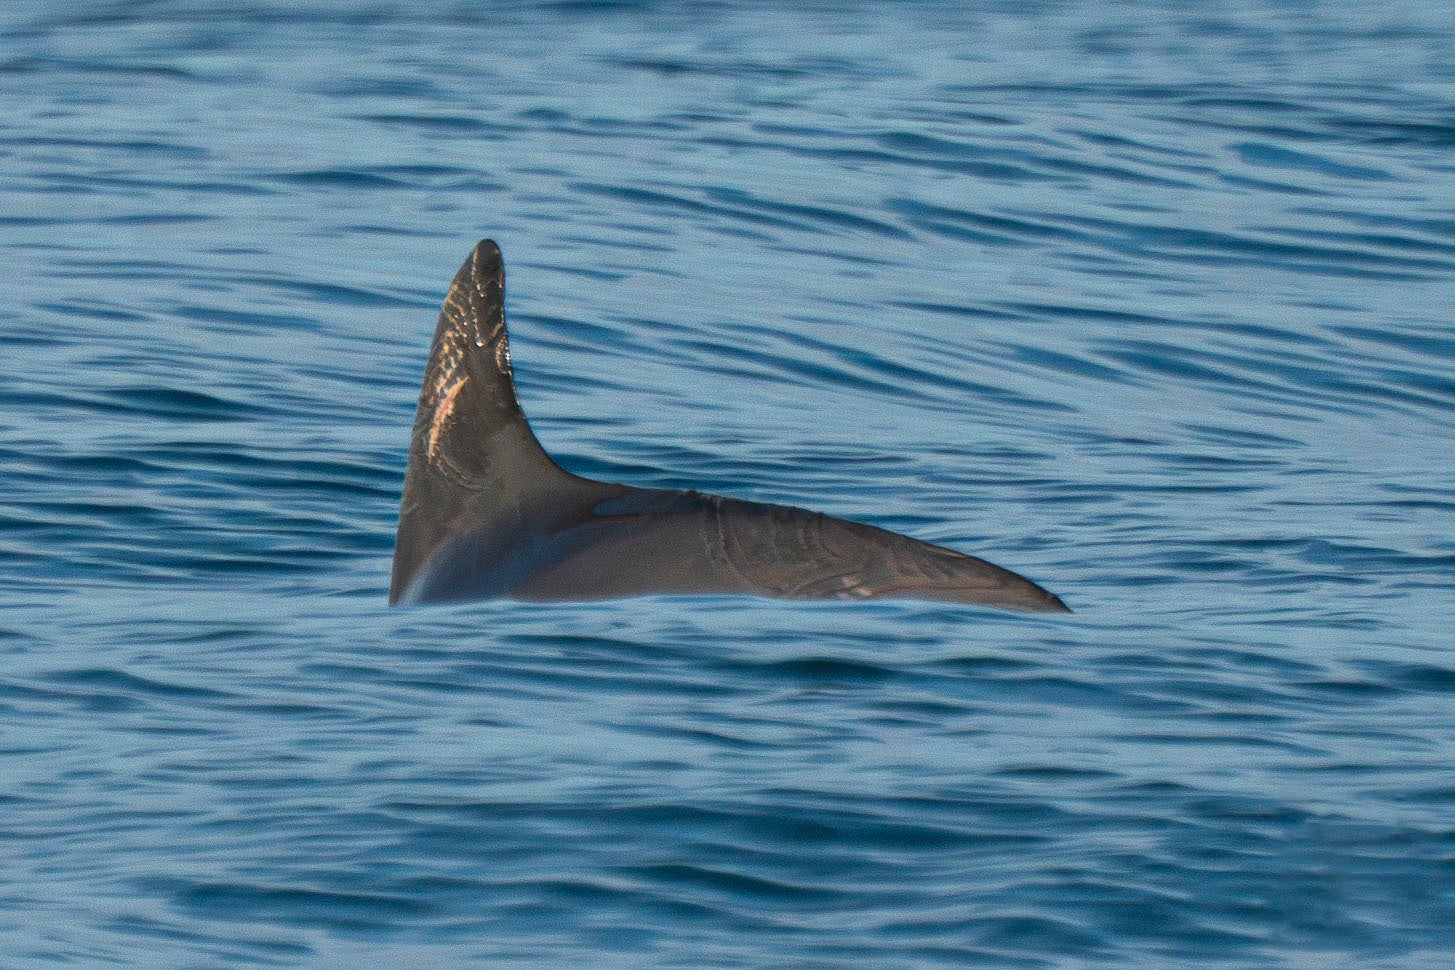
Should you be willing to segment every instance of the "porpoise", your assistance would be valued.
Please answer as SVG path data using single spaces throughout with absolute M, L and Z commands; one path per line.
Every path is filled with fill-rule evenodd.
M 559 468 L 537 441 L 516 398 L 504 311 L 504 270 L 500 250 L 492 240 L 480 241 L 454 278 L 439 315 L 413 427 L 390 585 L 390 603 L 500 598 L 568 601 L 657 594 L 744 594 L 791 599 L 902 597 L 1042 612 L 1067 612 L 1060 598 L 1013 572 L 966 554 L 876 527 L 789 506 L 762 503 L 685 490 L 642 488 L 585 479 Z

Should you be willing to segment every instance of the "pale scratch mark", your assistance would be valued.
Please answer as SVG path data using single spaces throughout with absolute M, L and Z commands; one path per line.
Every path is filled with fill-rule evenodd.
M 438 443 L 447 421 L 451 415 L 458 395 L 468 381 L 468 376 L 462 376 L 444 389 L 437 406 L 432 414 L 427 439 L 427 455 L 430 461 L 435 459 Z

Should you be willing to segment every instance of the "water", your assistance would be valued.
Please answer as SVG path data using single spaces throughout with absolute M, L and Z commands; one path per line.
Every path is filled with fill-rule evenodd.
M 1455 481 L 1455 26 L 1442 3 L 1207 4 L 1179 14 L 1155 4 L 621 4 L 69 3 L 16 0 L 0 12 L 0 248 L 0 651 L 0 966 L 189 967 L 1435 967 L 1455 952 L 1455 659 L 1452 655 Z M 919 603 L 797 604 L 727 598 L 386 610 L 385 590 L 409 425 L 439 297 L 471 244 L 487 234 L 504 245 L 521 397 L 546 447 L 583 475 L 806 505 L 973 551 L 1044 582 L 1078 611 L 1054 620 Z

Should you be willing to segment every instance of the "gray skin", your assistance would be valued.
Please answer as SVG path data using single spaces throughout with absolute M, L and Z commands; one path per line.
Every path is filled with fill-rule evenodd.
M 515 393 L 503 308 L 504 273 L 499 247 L 484 239 L 460 268 L 443 304 L 418 404 L 401 507 L 389 602 L 429 602 L 505 597 L 528 600 L 586 600 L 653 594 L 746 594 L 793 599 L 900 597 L 991 606 L 1024 611 L 1067 612 L 1061 600 L 1035 584 L 992 563 L 882 529 L 788 506 L 771 505 L 688 491 L 645 489 L 584 479 L 562 470 L 545 453 L 527 423 Z

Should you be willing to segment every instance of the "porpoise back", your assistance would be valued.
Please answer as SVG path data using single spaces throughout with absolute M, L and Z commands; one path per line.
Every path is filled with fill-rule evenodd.
M 559 468 L 538 443 L 516 398 L 505 322 L 503 261 L 496 243 L 484 239 L 460 268 L 443 303 L 423 383 L 413 429 L 391 579 L 390 602 L 428 602 L 498 597 L 534 600 L 584 600 L 655 594 L 748 594 L 791 599 L 901 597 L 993 606 L 1024 611 L 1068 611 L 1061 600 L 1023 577 L 980 559 L 879 528 L 793 507 L 738 500 L 689 490 L 645 489 L 584 479 Z

